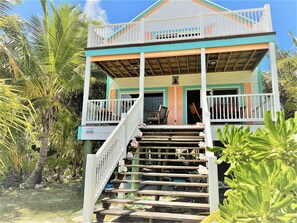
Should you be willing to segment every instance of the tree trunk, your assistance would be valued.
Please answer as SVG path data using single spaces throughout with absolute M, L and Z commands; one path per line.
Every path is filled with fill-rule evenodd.
M 45 162 L 47 157 L 48 143 L 49 139 L 49 135 L 50 123 L 49 119 L 42 119 L 43 123 L 42 137 L 41 142 L 41 147 L 40 147 L 38 163 L 35 169 L 26 181 L 26 185 L 30 188 L 35 188 L 33 187 L 37 184 L 40 184 L 42 180 L 44 165 L 45 167 Z

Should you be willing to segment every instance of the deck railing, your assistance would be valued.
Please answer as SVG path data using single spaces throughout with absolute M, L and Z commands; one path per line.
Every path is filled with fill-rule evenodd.
M 96 47 L 118 45 L 157 42 L 161 42 L 175 40 L 179 40 L 203 38 L 225 36 L 268 32 L 272 31 L 269 6 L 267 5 L 263 8 L 250 9 L 242 10 L 226 11 L 209 14 L 178 18 L 151 20 L 141 19 L 143 20 L 127 23 L 105 25 L 98 27 L 92 26 L 89 28 L 88 47 Z
M 273 93 L 266 93 L 264 94 L 249 94 L 227 95 L 207 96 L 208 109 L 209 109 L 211 115 L 210 120 L 212 122 L 233 122 L 264 121 L 264 116 L 265 112 L 270 111 L 275 115 L 275 109 L 273 97 L 274 97 Z
M 83 217 L 83 222 L 93 222 L 93 213 L 94 205 L 98 199 L 103 190 L 105 186 L 119 162 L 121 160 L 125 157 L 126 153 L 126 148 L 129 142 L 139 125 L 142 121 L 143 105 L 143 95 L 137 99 L 137 101 L 133 104 L 132 108 L 128 111 L 127 116 L 123 119 L 121 121 L 100 148 L 96 154 L 89 154 L 87 157 L 86 173 L 85 182 L 84 198 Z
M 137 99 L 107 99 L 105 100 L 88 100 L 87 105 L 87 113 L 86 124 L 91 124 L 112 123 L 119 123 L 122 117 L 123 113 L 127 113 L 131 107 L 132 107 L 136 100 Z

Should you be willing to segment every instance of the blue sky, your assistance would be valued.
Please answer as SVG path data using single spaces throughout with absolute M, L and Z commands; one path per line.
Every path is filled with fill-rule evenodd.
M 288 34 L 289 30 L 297 37 L 297 0 L 212 0 L 216 3 L 231 10 L 263 7 L 266 3 L 270 4 L 272 15 L 273 28 L 277 33 L 277 43 L 280 48 L 287 50 L 291 49 L 293 44 L 291 39 Z M 103 19 L 108 23 L 117 23 L 128 22 L 156 1 L 152 0 L 81 0 L 63 0 L 72 4 L 79 4 L 81 8 L 88 12 L 90 17 L 98 17 Z M 13 13 L 20 15 L 22 17 L 27 18 L 31 15 L 37 15 L 42 13 L 42 11 L 39 0 L 23 0 L 23 4 L 13 8 Z M 55 0 L 57 5 L 62 0 Z

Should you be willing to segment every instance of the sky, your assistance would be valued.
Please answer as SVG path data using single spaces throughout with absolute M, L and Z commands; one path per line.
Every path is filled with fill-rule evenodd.
M 277 36 L 277 44 L 281 49 L 288 50 L 292 49 L 293 44 L 291 38 L 288 33 L 289 30 L 297 37 L 297 0 L 213 0 L 213 2 L 231 10 L 258 8 L 263 8 L 265 4 L 270 4 L 273 28 Z M 62 1 L 80 5 L 81 8 L 87 13 L 89 17 L 102 19 L 106 23 L 121 23 L 128 22 L 131 20 L 155 2 L 155 0 L 53 0 L 57 4 Z M 42 15 L 42 11 L 39 0 L 23 0 L 23 4 L 13 7 L 12 13 L 20 16 L 24 18 L 28 18 L 32 15 Z

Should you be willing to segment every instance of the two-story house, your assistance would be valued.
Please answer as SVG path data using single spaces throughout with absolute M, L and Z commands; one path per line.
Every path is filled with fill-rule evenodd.
M 253 129 L 259 128 L 263 124 L 265 111 L 270 111 L 274 114 L 280 109 L 275 52 L 275 32 L 273 32 L 269 5 L 254 9 L 230 10 L 207 0 L 159 0 L 131 21 L 123 24 L 109 24 L 98 27 L 90 26 L 88 36 L 88 46 L 85 50 L 86 65 L 82 122 L 79 128 L 78 138 L 87 142 L 99 140 L 105 141 L 96 154 L 89 154 L 87 160 L 83 216 L 85 222 L 92 222 L 94 206 L 109 179 L 118 168 L 115 178 L 112 182 L 114 187 L 106 191 L 110 197 L 102 200 L 103 210 L 97 210 L 98 221 L 102 221 L 106 215 L 124 215 L 128 217 L 196 222 L 206 218 L 202 213 L 215 211 L 218 206 L 218 184 L 215 154 L 205 151 L 205 146 L 211 146 L 217 138 L 215 132 L 227 122 L 239 125 L 248 125 Z M 89 88 L 91 63 L 107 75 L 106 99 L 89 100 Z M 268 53 L 272 78 L 272 93 L 263 93 L 259 65 Z M 142 206 L 146 211 L 136 209 L 128 210 L 127 205 Z M 132 148 L 129 141 L 138 135 L 138 140 Z M 150 121 L 152 113 L 156 120 L 161 118 L 162 124 Z M 119 203 L 120 209 L 111 208 Z M 130 158 L 126 159 L 128 150 Z M 141 125 L 144 121 L 148 126 Z

